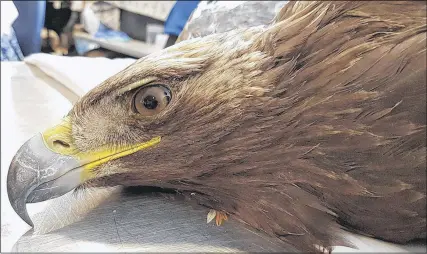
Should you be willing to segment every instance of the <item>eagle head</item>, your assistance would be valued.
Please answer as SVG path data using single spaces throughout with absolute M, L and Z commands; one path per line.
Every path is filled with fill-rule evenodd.
M 238 149 L 239 144 L 247 143 L 244 137 L 230 139 L 226 136 L 238 132 L 250 118 L 256 117 L 257 111 L 263 108 L 263 98 L 283 68 L 275 68 L 274 57 L 257 49 L 252 37 L 262 30 L 254 28 L 242 32 L 238 31 L 186 41 L 141 59 L 104 82 L 81 98 L 59 124 L 31 138 L 18 151 L 11 164 L 8 176 L 8 193 L 13 207 L 27 223 L 31 223 L 24 205 L 29 202 L 38 202 L 60 196 L 80 186 L 93 184 L 143 185 L 177 188 L 186 186 L 181 183 L 200 177 L 239 158 L 226 155 L 229 149 Z

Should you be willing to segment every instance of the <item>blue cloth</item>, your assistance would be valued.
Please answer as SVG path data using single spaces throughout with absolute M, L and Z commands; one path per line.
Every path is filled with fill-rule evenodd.
M 130 40 L 131 38 L 125 33 L 121 31 L 116 31 L 106 26 L 101 23 L 97 31 L 94 36 L 96 38 L 114 41 L 120 41 L 125 42 Z
M 46 5 L 46 1 L 17 1 L 15 0 L 14 3 L 19 13 L 19 15 L 13 24 L 13 27 L 16 33 L 16 36 L 23 54 L 25 56 L 35 53 L 39 53 L 41 50 L 41 46 L 42 40 L 40 35 L 44 24 Z
M 193 11 L 198 5 L 200 1 L 176 1 L 176 2 L 169 15 L 165 23 L 164 33 L 177 36 L 181 33 L 190 16 Z
M 3 34 L 1 37 L 1 61 L 19 61 L 23 60 L 24 57 L 22 53 L 16 37 L 16 35 L 13 29 L 12 27 L 10 32 L 9 35 Z

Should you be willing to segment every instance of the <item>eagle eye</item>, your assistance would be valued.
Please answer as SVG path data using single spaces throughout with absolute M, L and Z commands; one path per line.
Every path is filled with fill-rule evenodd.
M 144 116 L 152 116 L 160 112 L 166 108 L 169 103 L 171 99 L 171 92 L 166 86 L 162 85 L 149 85 L 138 89 L 133 97 L 132 106 L 134 112 Z

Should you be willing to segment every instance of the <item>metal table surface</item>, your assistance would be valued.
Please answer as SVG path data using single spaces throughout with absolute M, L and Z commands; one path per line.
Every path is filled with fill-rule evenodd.
M 220 227 L 206 223 L 207 209 L 180 200 L 165 198 L 163 194 L 134 194 L 125 192 L 119 187 L 85 192 L 84 197 L 67 194 L 59 198 L 35 204 L 26 205 L 36 227 L 32 230 L 13 210 L 7 198 L 6 183 L 7 172 L 11 159 L 22 144 L 36 133 L 54 124 L 69 111 L 78 96 L 36 68 L 21 62 L 1 62 L 1 69 L 1 252 L 17 251 L 22 252 L 75 252 L 79 251 L 90 252 L 145 252 L 233 252 L 237 251 L 254 252 L 265 252 L 282 251 L 277 241 L 251 229 L 231 219 Z M 426 251 L 425 245 L 409 246 L 399 246 L 359 236 L 348 235 L 359 249 L 338 248 L 333 252 L 403 252 Z

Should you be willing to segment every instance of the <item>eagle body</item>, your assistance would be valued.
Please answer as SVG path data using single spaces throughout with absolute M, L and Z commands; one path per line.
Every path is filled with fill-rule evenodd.
M 143 185 L 176 189 L 207 207 L 223 212 L 272 236 L 277 237 L 303 251 L 313 251 L 315 245 L 326 246 L 343 244 L 337 232 L 341 228 L 399 244 L 426 237 L 426 3 L 422 1 L 304 2 L 286 4 L 270 26 L 237 30 L 184 41 L 140 60 L 107 80 L 84 96 L 69 113 L 72 141 L 78 150 L 84 152 L 94 150 L 103 145 L 130 145 L 160 136 L 161 140 L 157 145 L 105 163 L 91 170 L 94 176 L 80 186 Z M 130 106 L 135 86 L 148 82 L 169 86 L 172 98 L 166 108 L 154 116 L 146 117 L 131 112 Z

